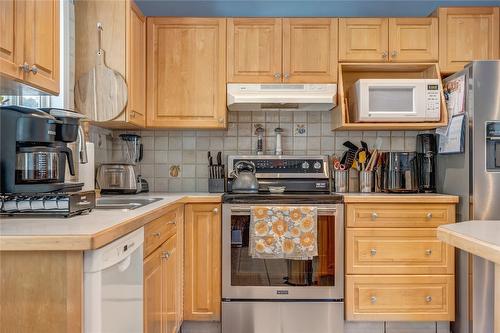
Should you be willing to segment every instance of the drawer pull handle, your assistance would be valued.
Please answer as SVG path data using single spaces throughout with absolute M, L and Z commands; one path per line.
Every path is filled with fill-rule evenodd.
M 426 217 L 427 217 L 428 220 L 431 220 L 433 216 L 431 212 L 427 213 Z
M 371 215 L 371 218 L 373 221 L 377 219 L 378 218 L 378 214 L 375 212 L 374 211 Z
M 176 225 L 176 221 L 174 220 L 175 221 L 170 221 L 165 224 L 167 225 Z
M 160 237 L 161 235 L 161 233 L 159 232 L 155 232 L 151 235 L 155 237 Z
M 170 256 L 170 253 L 168 252 L 163 252 L 161 258 L 164 259 L 168 260 Z
M 425 299 L 427 303 L 433 302 L 432 301 L 432 296 L 426 296 Z
M 370 299 L 371 304 L 375 304 L 377 302 L 377 298 L 374 296 L 373 295 Z
M 432 250 L 431 249 L 427 249 L 425 252 L 426 255 L 428 256 L 432 255 Z
M 371 256 L 375 256 L 377 254 L 377 250 L 374 248 L 373 247 L 370 251 Z

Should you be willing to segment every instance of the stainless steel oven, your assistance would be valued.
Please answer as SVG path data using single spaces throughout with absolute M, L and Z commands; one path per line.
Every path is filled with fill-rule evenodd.
M 249 242 L 250 208 L 253 204 L 224 204 L 223 208 L 222 235 L 222 295 L 223 299 L 259 299 L 263 300 L 280 299 L 343 300 L 344 261 L 343 250 L 344 231 L 343 222 L 343 204 L 326 204 L 316 205 L 318 214 L 318 255 L 311 260 L 263 259 L 253 259 L 249 254 Z

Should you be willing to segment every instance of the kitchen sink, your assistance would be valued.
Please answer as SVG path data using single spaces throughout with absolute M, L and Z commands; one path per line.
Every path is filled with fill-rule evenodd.
M 161 200 L 161 198 L 117 198 L 115 197 L 111 198 L 101 197 L 96 200 L 96 205 L 95 209 L 111 210 L 112 209 L 126 209 L 131 210 L 136 209 Z

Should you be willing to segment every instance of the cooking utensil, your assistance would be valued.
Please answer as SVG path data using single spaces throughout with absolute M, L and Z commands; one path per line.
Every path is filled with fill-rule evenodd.
M 360 148 L 354 144 L 350 141 L 347 141 L 342 144 L 350 150 L 356 151 Z
M 255 175 L 256 171 L 256 167 L 254 163 L 250 161 L 238 161 L 234 166 L 232 173 L 233 178 L 232 189 L 233 192 L 246 193 L 257 193 L 259 188 L 259 183 Z
M 97 121 L 109 121 L 119 116 L 123 111 L 127 105 L 128 99 L 127 85 L 122 75 L 118 72 L 106 66 L 105 61 L 105 53 L 101 46 L 101 36 L 103 28 L 101 23 L 97 23 L 98 39 L 98 50 L 96 56 L 96 65 L 88 72 L 79 78 L 75 85 L 75 98 L 76 108 L 82 113 L 88 116 L 90 120 Z

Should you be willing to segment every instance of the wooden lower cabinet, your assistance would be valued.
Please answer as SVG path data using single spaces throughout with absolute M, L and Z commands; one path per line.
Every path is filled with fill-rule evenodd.
M 377 321 L 381 320 L 392 321 L 453 321 L 455 309 L 454 298 L 454 275 L 347 275 L 346 280 L 346 293 L 345 297 L 346 315 L 347 320 Z
M 151 253 L 145 252 L 144 267 L 144 333 L 179 333 L 182 322 L 182 251 L 182 243 L 183 232 L 176 232 L 183 228 L 182 218 L 183 214 L 183 207 L 182 206 L 167 213 L 162 217 L 151 222 L 146 226 L 145 231 L 151 231 L 155 234 L 160 230 L 164 230 L 158 224 L 159 220 L 163 225 L 174 226 L 169 237 L 164 241 Z
M 199 321 L 220 321 L 221 298 L 221 204 L 187 204 L 185 207 L 185 229 L 184 278 L 184 320 Z
M 391 202 L 389 198 L 383 203 L 374 202 L 346 203 L 346 258 L 345 311 L 346 321 L 453 321 L 455 314 L 454 253 L 453 248 L 439 241 L 436 236 L 436 229 L 440 224 L 455 223 L 455 209 L 456 197 L 446 196 L 450 202 L 434 203 L 408 200 L 404 203 Z

